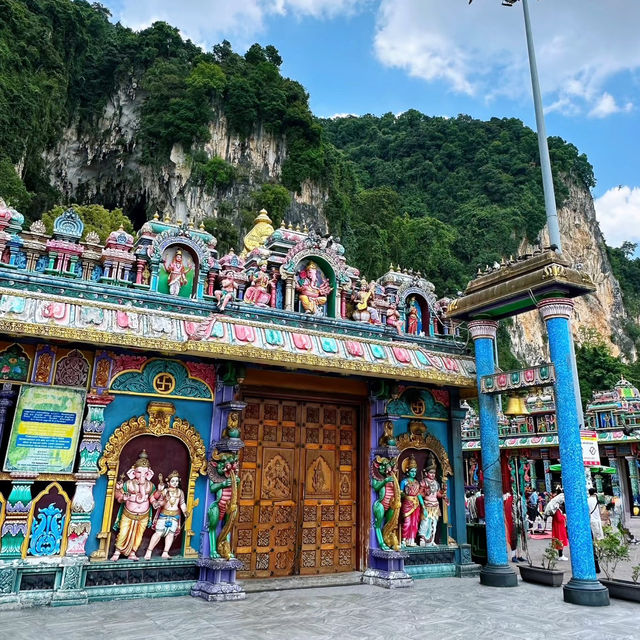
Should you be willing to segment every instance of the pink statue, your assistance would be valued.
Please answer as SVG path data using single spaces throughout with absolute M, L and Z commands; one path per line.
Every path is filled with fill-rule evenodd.
M 297 278 L 296 286 L 302 306 L 307 314 L 318 315 L 322 314 L 322 308 L 325 304 L 328 296 L 332 289 L 327 279 L 322 277 L 317 265 L 311 260 L 306 266 L 306 268 L 300 271 Z
M 145 530 L 152 525 L 151 510 L 151 497 L 155 490 L 155 486 L 150 481 L 154 474 L 150 466 L 147 453 L 144 449 L 139 455 L 138 459 L 127 472 L 129 480 L 123 481 L 123 475 L 115 485 L 115 499 L 122 504 L 113 527 L 118 533 L 115 544 L 115 552 L 110 560 L 117 561 L 123 552 L 131 560 L 138 560 L 136 553 L 141 543 Z
M 170 559 L 169 550 L 176 536 L 181 531 L 180 516 L 181 511 L 186 519 L 190 515 L 187 511 L 184 493 L 180 487 L 180 474 L 176 471 L 172 471 L 167 478 L 168 486 L 164 484 L 162 475 L 159 475 L 159 483 L 157 491 L 153 494 L 151 502 L 153 507 L 158 510 L 153 521 L 153 527 L 155 531 L 150 541 L 145 556 L 145 560 L 149 560 L 154 549 L 162 537 L 165 537 L 164 548 L 161 558 Z
M 251 286 L 247 290 L 244 297 L 244 302 L 251 304 L 255 304 L 258 306 L 266 306 L 269 304 L 271 297 L 268 291 L 269 286 L 271 286 L 271 282 L 266 271 L 267 267 L 266 263 L 262 263 L 258 271 L 254 273 Z
M 219 311 L 224 311 L 228 303 L 235 300 L 238 287 L 238 285 L 233 278 L 226 277 L 221 281 L 220 289 L 215 291 L 214 295 L 218 303 Z
M 416 546 L 416 539 L 421 518 L 421 514 L 424 509 L 424 502 L 421 493 L 421 486 L 419 482 L 416 478 L 417 472 L 417 463 L 414 457 L 410 456 L 409 458 L 405 458 L 402 463 L 402 470 L 405 476 L 400 485 L 402 496 L 401 512 L 402 518 L 402 545 L 406 547 Z
M 388 326 L 395 328 L 398 334 L 402 336 L 402 322 L 400 318 L 400 313 L 398 312 L 396 304 L 392 303 L 387 310 L 386 315 L 386 322 Z
M 408 312 L 408 320 L 407 333 L 411 335 L 417 335 L 419 332 L 419 325 L 420 321 L 419 312 L 415 298 L 412 297 Z
M 186 269 L 183 261 L 182 250 L 177 250 L 173 259 L 170 263 L 166 262 L 164 263 L 164 267 L 168 275 L 168 285 L 170 294 L 178 297 L 181 287 L 187 283 L 187 279 L 186 275 L 192 268 Z

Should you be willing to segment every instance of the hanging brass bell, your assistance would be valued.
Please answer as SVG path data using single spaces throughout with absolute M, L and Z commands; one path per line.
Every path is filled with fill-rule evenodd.
M 525 397 L 521 395 L 512 395 L 508 397 L 507 407 L 503 411 L 504 415 L 513 416 L 528 415 L 529 413 L 526 404 Z

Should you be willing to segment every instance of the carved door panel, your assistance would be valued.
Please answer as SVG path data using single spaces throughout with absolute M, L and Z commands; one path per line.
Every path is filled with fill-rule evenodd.
M 355 431 L 357 413 L 355 408 L 332 405 L 306 403 L 303 408 L 301 463 L 301 493 L 302 515 L 299 571 L 301 575 L 355 570 L 356 512 L 355 490 L 356 478 Z
M 266 399 L 246 398 L 247 406 L 244 412 L 242 435 L 245 442 L 242 458 L 238 521 L 236 529 L 236 556 L 245 564 L 245 570 L 239 573 L 244 577 L 263 577 L 292 575 L 294 571 L 296 528 L 298 453 L 296 447 L 296 428 L 298 405 L 294 402 Z
M 326 573 L 355 570 L 356 518 L 356 438 L 357 410 L 353 407 L 319 403 L 309 403 L 265 398 L 245 397 L 247 405 L 244 411 L 242 434 L 245 444 L 242 454 L 239 514 L 235 534 L 236 556 L 246 565 L 239 577 L 260 577 Z

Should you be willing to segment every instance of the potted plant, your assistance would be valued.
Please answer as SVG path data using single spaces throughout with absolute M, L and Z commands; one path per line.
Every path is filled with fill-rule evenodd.
M 606 527 L 604 538 L 596 542 L 596 553 L 601 568 L 606 575 L 606 579 L 600 579 L 601 583 L 608 588 L 611 597 L 633 601 L 640 602 L 640 585 L 638 581 L 640 574 L 640 565 L 633 568 L 631 581 L 615 579 L 614 575 L 619 562 L 629 559 L 629 545 L 624 536 L 621 532 L 610 527 Z
M 554 538 L 545 550 L 542 561 L 542 566 L 534 566 L 528 554 L 527 557 L 529 563 L 528 566 L 523 565 L 519 565 L 520 574 L 524 581 L 534 583 L 557 587 L 561 586 L 564 579 L 564 571 L 555 569 L 559 556 L 556 546 L 560 543 Z

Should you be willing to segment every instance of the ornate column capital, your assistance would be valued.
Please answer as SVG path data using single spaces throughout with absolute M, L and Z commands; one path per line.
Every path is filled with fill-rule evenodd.
M 497 332 L 498 322 L 490 320 L 473 320 L 468 323 L 468 328 L 471 336 L 474 341 L 481 338 L 486 338 L 495 340 Z
M 574 302 L 572 299 L 562 298 L 550 298 L 540 301 L 537 306 L 539 310 L 542 320 L 546 321 L 553 318 L 564 318 L 569 319 L 572 314 L 574 306 Z

